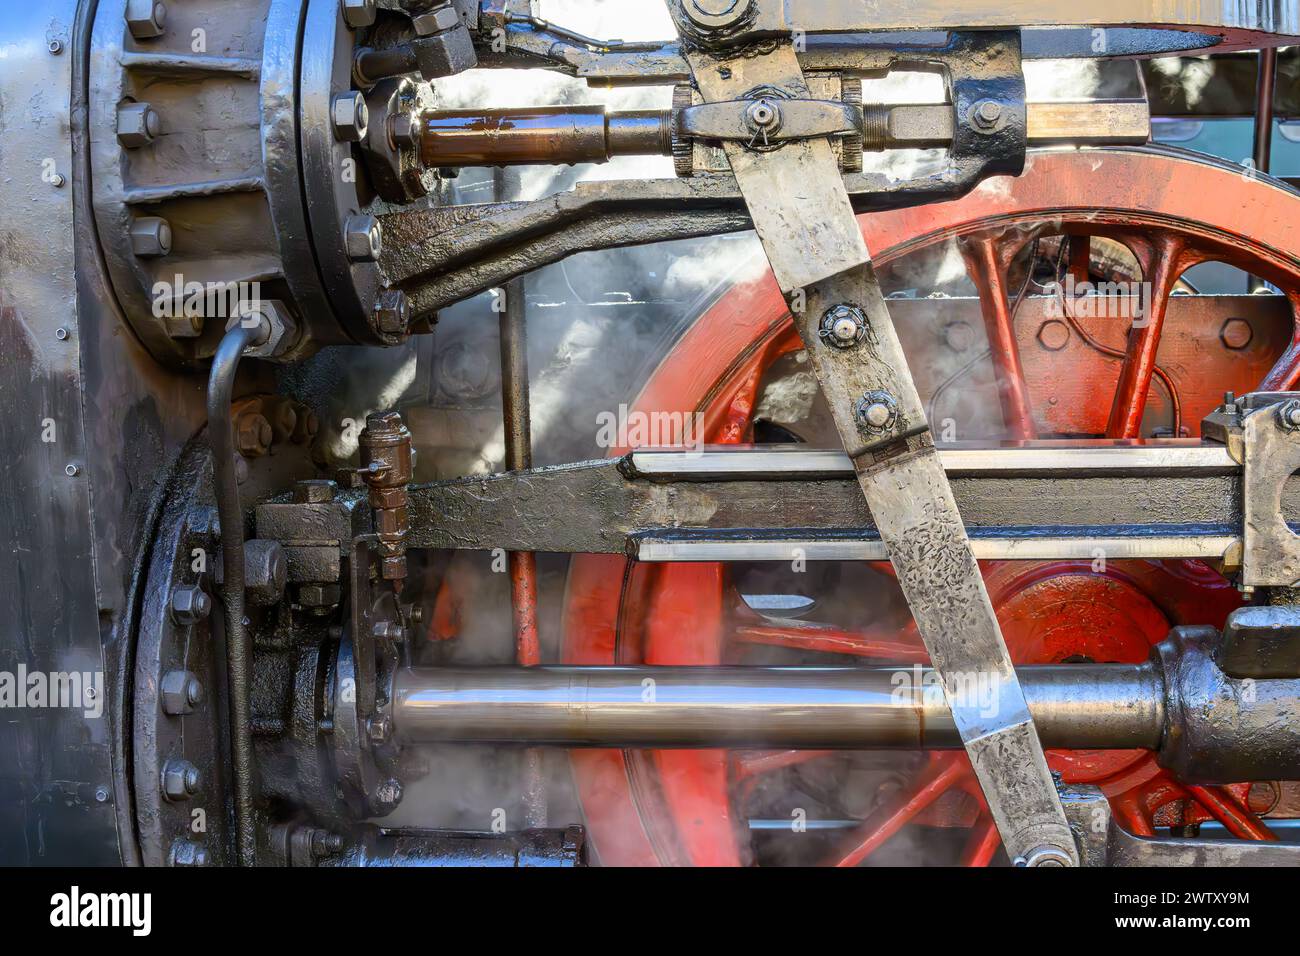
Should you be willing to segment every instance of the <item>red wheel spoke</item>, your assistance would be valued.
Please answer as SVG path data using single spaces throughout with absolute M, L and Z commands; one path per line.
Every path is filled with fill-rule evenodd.
M 854 843 L 848 851 L 829 861 L 830 865 L 841 867 L 856 866 L 897 833 L 899 829 L 923 811 L 963 778 L 969 769 L 963 760 L 948 757 L 931 764 L 916 783 L 901 797 L 893 801 L 886 807 L 871 814 L 853 833 Z
M 1106 434 L 1110 438 L 1140 438 L 1142 421 L 1156 368 L 1156 360 L 1170 292 L 1182 272 L 1184 245 L 1181 238 L 1167 236 L 1159 238 L 1143 263 L 1149 298 L 1145 316 L 1137 316 L 1130 331 L 1127 352 L 1121 371 Z
M 761 775 L 774 772 L 833 755 L 837 751 L 797 750 L 784 751 L 741 751 L 733 754 L 732 767 L 735 780 L 740 781 Z
M 929 658 L 912 623 L 901 629 L 852 631 L 825 625 L 794 623 L 779 624 L 751 622 L 738 625 L 732 635 L 736 642 L 784 647 L 793 650 L 850 655 L 906 663 L 926 662 Z
M 1300 292 L 1292 290 L 1287 293 L 1295 320 L 1293 326 L 1292 341 L 1258 388 L 1262 391 L 1285 391 L 1294 389 L 1300 378 Z
M 974 828 L 962 854 L 960 865 L 966 867 L 985 867 L 989 866 L 1001 844 L 1001 839 L 992 815 L 982 815 Z
M 1279 838 L 1250 811 L 1241 805 L 1233 795 L 1225 787 L 1186 786 L 1189 796 L 1202 806 L 1224 825 L 1226 829 L 1239 839 L 1263 841 L 1275 841 Z
M 1009 437 L 1020 440 L 1032 440 L 1037 433 L 1014 327 L 1014 317 L 1006 289 L 1006 267 L 993 241 L 985 236 L 968 239 L 964 252 L 979 295 L 991 353 L 1005 426 Z

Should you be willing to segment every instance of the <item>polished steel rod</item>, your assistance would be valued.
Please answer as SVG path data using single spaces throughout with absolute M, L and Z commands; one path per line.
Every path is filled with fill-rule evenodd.
M 863 668 L 656 667 L 447 668 L 405 669 L 395 677 L 394 722 L 398 736 L 409 742 L 479 742 L 577 747 L 688 748 L 711 747 L 823 749 L 958 748 L 962 746 L 943 695 L 930 668 L 902 666 Z M 1081 664 L 1019 668 L 1018 672 L 1035 722 L 1045 747 L 1075 749 L 1158 749 L 1165 720 L 1164 685 L 1154 665 Z M 996 698 L 978 674 L 957 677 L 959 691 L 975 703 Z

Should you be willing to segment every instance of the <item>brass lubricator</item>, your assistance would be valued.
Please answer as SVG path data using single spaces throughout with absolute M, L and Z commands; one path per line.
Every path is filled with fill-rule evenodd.
M 382 578 L 393 583 L 396 590 L 400 590 L 407 576 L 406 542 L 409 524 L 408 507 L 408 486 L 413 476 L 413 456 L 411 435 L 398 412 L 370 414 L 359 440 L 361 455 L 361 477 L 369 488 L 369 500 L 373 513 L 373 526 L 379 540 Z

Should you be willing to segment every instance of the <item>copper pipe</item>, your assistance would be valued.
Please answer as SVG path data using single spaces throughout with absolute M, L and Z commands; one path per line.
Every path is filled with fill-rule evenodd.
M 603 106 L 586 106 L 483 110 L 459 110 L 428 112 L 419 117 L 419 145 L 421 162 L 428 168 L 557 164 L 603 163 L 619 155 L 671 155 L 672 111 L 635 111 L 607 114 Z

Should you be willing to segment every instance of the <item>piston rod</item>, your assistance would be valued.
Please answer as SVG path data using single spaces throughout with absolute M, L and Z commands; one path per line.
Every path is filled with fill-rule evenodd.
M 408 669 L 396 675 L 393 713 L 396 733 L 407 742 L 469 742 L 573 747 L 867 749 L 960 748 L 962 744 L 943 693 L 929 667 L 863 668 L 665 667 L 552 667 L 521 669 Z M 1159 668 L 1148 664 L 1052 665 L 1018 669 L 1029 707 L 1045 747 L 1072 749 L 1158 749 L 1165 722 L 1165 695 Z M 997 698 L 974 673 L 956 691 L 974 705 Z

